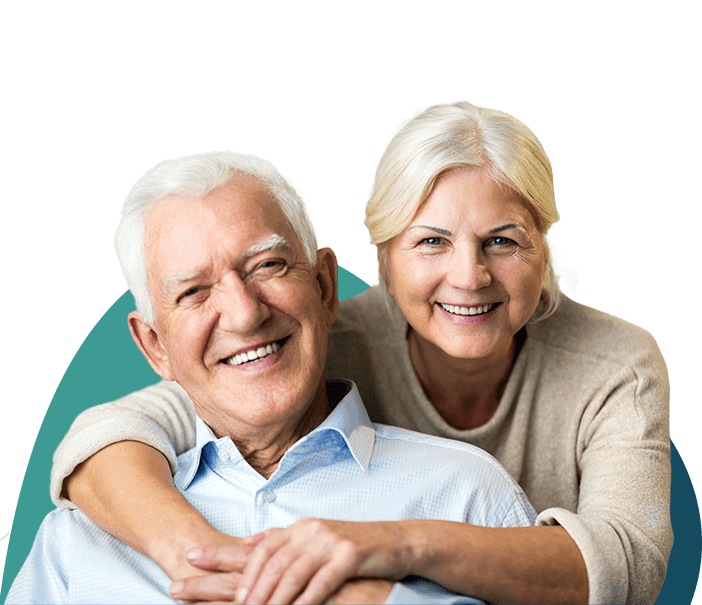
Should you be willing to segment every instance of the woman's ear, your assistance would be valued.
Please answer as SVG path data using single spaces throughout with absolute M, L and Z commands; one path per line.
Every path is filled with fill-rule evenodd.
M 391 278 L 388 267 L 388 258 L 390 241 L 383 242 L 377 246 L 377 254 L 379 270 L 380 285 L 385 287 L 386 291 L 389 296 L 394 297 L 394 292 L 391 285 Z
M 317 284 L 321 297 L 321 301 L 325 314 L 327 326 L 331 326 L 335 321 L 338 311 L 339 306 L 338 295 L 338 265 L 334 252 L 329 248 L 322 248 L 317 253 L 316 278 Z
M 131 335 L 137 346 L 145 357 L 152 368 L 162 379 L 170 381 L 175 380 L 175 376 L 172 370 L 168 355 L 156 330 L 144 320 L 140 313 L 133 311 L 128 315 L 128 322 Z
M 386 291 L 389 296 L 394 298 L 394 292 L 390 284 L 390 282 L 385 279 L 384 282 Z

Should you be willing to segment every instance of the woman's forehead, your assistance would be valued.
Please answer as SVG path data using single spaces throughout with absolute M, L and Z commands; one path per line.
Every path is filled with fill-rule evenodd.
M 491 230 L 499 226 L 495 223 L 515 223 L 526 229 L 534 228 L 533 216 L 528 205 L 518 193 L 501 183 L 497 182 L 483 172 L 472 169 L 454 170 L 444 174 L 436 183 L 431 193 L 419 208 L 409 225 L 410 229 L 430 220 L 432 227 L 451 231 L 450 223 L 455 228 L 467 222 Z

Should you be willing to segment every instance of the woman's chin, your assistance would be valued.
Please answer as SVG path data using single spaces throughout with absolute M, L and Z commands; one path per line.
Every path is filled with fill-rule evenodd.
M 440 358 L 444 356 L 453 360 L 470 362 L 484 360 L 496 360 L 510 354 L 514 337 L 508 334 L 488 334 L 474 335 L 467 339 L 464 335 L 452 335 L 444 333 L 438 334 L 429 341 L 434 354 Z

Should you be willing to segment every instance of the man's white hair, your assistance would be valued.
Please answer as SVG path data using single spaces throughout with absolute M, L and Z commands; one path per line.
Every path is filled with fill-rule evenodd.
M 231 152 L 211 152 L 165 161 L 150 170 L 137 181 L 125 200 L 122 211 L 122 216 L 115 235 L 115 244 L 118 257 L 129 288 L 134 296 L 136 308 L 147 323 L 153 324 L 155 317 L 147 283 L 147 270 L 144 250 L 145 220 L 146 216 L 155 203 L 167 196 L 174 195 L 196 199 L 204 197 L 215 188 L 224 184 L 237 174 L 247 175 L 256 179 L 266 186 L 278 203 L 300 241 L 308 261 L 314 266 L 317 259 L 317 244 L 315 234 L 301 198 L 270 162 L 259 157 Z

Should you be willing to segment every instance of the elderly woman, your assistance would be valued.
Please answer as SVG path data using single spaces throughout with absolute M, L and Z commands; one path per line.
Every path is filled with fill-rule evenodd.
M 665 364 L 652 337 L 633 325 L 580 305 L 559 294 L 544 236 L 557 217 L 550 162 L 537 139 L 524 124 L 504 113 L 459 103 L 432 107 L 411 121 L 394 137 L 380 162 L 365 221 L 379 255 L 381 284 L 344 303 L 331 331 L 327 375 L 355 379 L 373 420 L 476 444 L 494 455 L 519 482 L 540 514 L 535 528 L 494 529 L 436 521 L 410 521 L 367 524 L 302 522 L 237 543 L 213 530 L 171 485 L 170 474 L 177 454 L 194 445 L 193 417 L 188 399 L 176 385 L 162 383 L 82 414 L 56 453 L 51 489 L 55 501 L 70 506 L 68 496 L 101 526 L 156 560 L 173 579 L 196 575 L 184 558 L 191 547 L 213 543 L 225 545 L 192 552 L 189 561 L 201 567 L 232 572 L 188 580 L 174 596 L 191 599 L 233 597 L 235 587 L 252 602 L 297 597 L 300 583 L 307 584 L 302 600 L 323 600 L 349 577 L 393 578 L 418 574 L 463 594 L 503 603 L 653 603 L 664 581 L 672 540 L 669 511 L 670 477 L 668 386 Z

